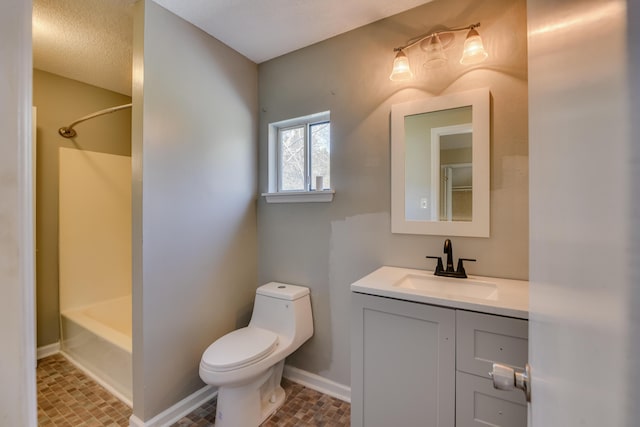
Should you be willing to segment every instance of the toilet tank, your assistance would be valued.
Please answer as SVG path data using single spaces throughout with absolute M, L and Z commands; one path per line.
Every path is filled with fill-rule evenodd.
M 271 282 L 260 287 L 256 291 L 256 296 L 250 326 L 262 328 L 290 338 L 295 342 L 301 344 L 313 335 L 313 324 L 310 300 L 309 289 L 305 287 L 275 282 Z

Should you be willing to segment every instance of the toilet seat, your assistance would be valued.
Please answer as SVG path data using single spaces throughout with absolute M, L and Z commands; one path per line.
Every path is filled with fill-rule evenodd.
M 221 337 L 208 347 L 202 357 L 201 363 L 207 370 L 222 372 L 240 368 L 258 361 L 266 357 L 274 351 L 278 344 L 278 335 L 268 330 L 252 327 L 246 327 L 234 331 Z

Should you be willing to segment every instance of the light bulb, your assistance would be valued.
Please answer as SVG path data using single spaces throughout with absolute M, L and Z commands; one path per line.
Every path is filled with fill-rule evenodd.
M 459 63 L 466 65 L 476 64 L 482 62 L 488 57 L 488 53 L 484 49 L 482 40 L 478 32 L 473 27 L 467 35 L 464 45 L 463 55 Z
M 427 60 L 424 64 L 424 68 L 434 68 L 442 66 L 446 64 L 447 58 L 444 52 L 443 47 L 438 34 L 434 34 L 434 35 L 430 37 L 429 42 L 424 46 L 423 50 L 425 50 L 427 55 Z
M 411 70 L 408 58 L 403 51 L 399 51 L 394 59 L 392 72 L 389 77 L 390 80 L 395 81 L 404 81 L 409 80 L 413 78 L 413 74 Z

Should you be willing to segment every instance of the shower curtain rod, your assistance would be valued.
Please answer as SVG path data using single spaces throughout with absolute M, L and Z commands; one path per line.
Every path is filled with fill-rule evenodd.
M 76 136 L 77 134 L 73 127 L 80 123 L 93 118 L 103 115 L 115 112 L 127 108 L 131 108 L 133 104 L 129 103 L 124 105 L 116 106 L 101 110 L 83 117 L 75 121 L 66 127 L 62 127 L 58 130 L 60 135 L 66 138 L 71 138 Z

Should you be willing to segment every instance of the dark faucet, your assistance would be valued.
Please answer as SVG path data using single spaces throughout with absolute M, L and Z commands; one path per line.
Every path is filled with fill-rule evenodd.
M 452 246 L 451 241 L 450 239 L 446 239 L 444 243 L 444 252 L 447 256 L 446 261 L 446 272 L 454 272 L 453 263 Z
M 452 244 L 450 239 L 446 239 L 444 243 L 444 248 L 443 252 L 447 255 L 446 262 L 446 269 L 443 265 L 441 257 L 433 256 L 426 256 L 426 258 L 437 259 L 437 265 L 434 274 L 438 276 L 461 278 L 467 278 L 466 272 L 464 268 L 463 261 L 468 261 L 475 262 L 475 259 L 463 258 L 459 258 L 457 269 L 454 270 L 453 263 L 453 253 Z

